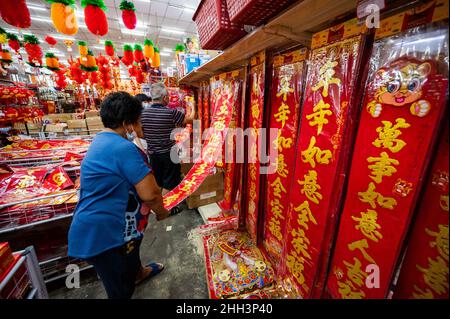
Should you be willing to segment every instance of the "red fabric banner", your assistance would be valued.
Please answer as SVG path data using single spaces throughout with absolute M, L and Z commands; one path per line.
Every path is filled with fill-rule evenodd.
M 314 288 L 319 298 L 323 289 L 325 272 L 334 229 L 336 224 L 342 195 L 346 165 L 349 161 L 348 154 L 353 137 L 355 118 L 359 105 L 355 98 L 355 92 L 358 88 L 364 37 L 361 35 L 313 50 L 311 54 L 303 105 L 299 140 L 296 153 L 297 157 L 293 183 L 290 191 L 288 221 L 286 230 L 282 269 L 284 287 L 292 289 L 293 295 L 308 298 L 313 296 Z
M 447 123 L 446 129 L 441 136 L 437 153 L 429 176 L 413 230 L 410 237 L 405 257 L 401 269 L 397 285 L 394 294 L 394 298 L 401 299 L 409 298 L 420 299 L 428 298 L 449 299 L 449 252 L 448 248 L 449 224 L 449 146 L 449 128 Z
M 273 75 L 271 91 L 270 119 L 269 127 L 278 129 L 278 138 L 269 145 L 270 152 L 279 152 L 275 163 L 271 163 L 276 169 L 275 173 L 267 175 L 267 192 L 264 209 L 266 213 L 264 220 L 264 235 L 263 244 L 274 265 L 279 264 L 281 258 L 288 206 L 287 196 L 289 192 L 292 179 L 295 160 L 295 149 L 300 111 L 300 100 L 302 93 L 306 53 L 306 49 L 303 49 L 276 56 L 273 62 Z
M 371 77 L 366 92 L 351 168 L 347 193 L 327 286 L 333 298 L 386 298 L 394 270 L 422 182 L 424 172 L 435 139 L 436 129 L 443 113 L 447 79 L 436 73 L 435 60 L 420 60 L 405 56 L 395 60 L 379 61 L 380 65 Z M 426 39 L 426 35 L 421 34 L 419 39 Z

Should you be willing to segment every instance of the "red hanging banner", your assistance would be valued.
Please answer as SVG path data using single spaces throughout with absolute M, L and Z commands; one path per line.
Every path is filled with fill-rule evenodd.
M 440 73 L 449 69 L 443 65 L 441 58 L 448 55 L 445 43 L 447 27 L 435 30 L 425 26 L 384 39 L 375 42 L 371 60 L 371 68 L 355 145 L 346 198 L 340 222 L 339 230 L 327 285 L 329 292 L 333 298 L 386 298 L 397 261 L 409 223 L 422 183 L 423 177 L 435 139 L 437 130 L 445 107 L 445 94 L 447 87 L 447 78 Z
M 305 298 L 313 297 L 314 284 L 319 298 L 325 281 L 324 275 L 342 195 L 346 166 L 349 160 L 348 155 L 353 138 L 355 118 L 358 113 L 359 102 L 355 98 L 360 82 L 361 64 L 364 47 L 364 27 L 358 27 L 355 19 L 318 33 L 313 36 L 313 43 L 302 110 L 299 142 L 297 146 L 294 176 L 290 192 L 288 220 L 285 236 L 282 267 L 283 286 L 291 290 L 294 296 Z M 326 38 L 331 44 L 318 41 Z
M 263 52 L 251 58 L 250 80 L 250 103 L 249 122 L 248 126 L 251 131 L 251 136 L 249 140 L 249 162 L 247 168 L 247 186 L 244 203 L 245 203 L 245 224 L 250 238 L 257 244 L 257 237 L 258 227 L 257 227 L 259 207 L 260 181 L 260 163 L 258 143 L 260 142 L 258 138 L 259 134 L 258 130 L 262 128 L 264 105 L 265 62 L 265 53 Z
M 401 299 L 409 298 L 422 299 L 426 298 L 449 299 L 449 253 L 448 249 L 449 223 L 449 135 L 448 122 L 446 128 L 441 137 L 437 153 L 428 179 L 415 224 L 409 240 L 405 258 L 402 265 L 398 282 L 394 294 L 394 298 Z
M 271 111 L 269 127 L 278 129 L 278 136 L 269 146 L 270 152 L 279 154 L 274 164 L 275 172 L 267 175 L 267 195 L 264 209 L 266 213 L 265 220 L 263 245 L 274 264 L 279 264 L 283 245 L 283 236 L 285 229 L 288 204 L 287 195 L 291 184 L 295 159 L 295 149 L 300 111 L 300 102 L 303 86 L 303 79 L 307 49 L 301 49 L 273 57 L 273 77 L 271 91 Z

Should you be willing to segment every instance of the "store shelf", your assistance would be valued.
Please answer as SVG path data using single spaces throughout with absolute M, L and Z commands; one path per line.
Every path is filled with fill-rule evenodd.
M 195 70 L 180 79 L 179 83 L 186 85 L 195 85 L 199 82 L 206 80 L 211 76 L 221 72 L 230 70 L 247 64 L 248 59 L 261 50 L 287 47 L 290 45 L 301 44 L 305 46 L 309 46 L 313 33 L 318 31 L 326 25 L 337 18 L 356 10 L 357 0 L 305 0 L 290 8 L 264 26 L 259 27 L 214 58 Z

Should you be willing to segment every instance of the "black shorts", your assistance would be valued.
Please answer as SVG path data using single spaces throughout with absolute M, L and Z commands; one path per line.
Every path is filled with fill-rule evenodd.
M 170 157 L 170 151 L 169 153 L 153 154 L 149 156 L 150 160 L 150 164 L 152 168 L 153 173 L 158 184 L 161 187 L 168 190 L 171 190 L 178 186 L 181 181 L 181 165 L 173 163 Z

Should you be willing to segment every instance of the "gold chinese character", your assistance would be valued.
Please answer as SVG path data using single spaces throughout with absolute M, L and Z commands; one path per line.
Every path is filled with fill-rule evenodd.
M 362 270 L 361 267 L 361 262 L 358 258 L 354 257 L 353 256 L 354 261 L 354 265 L 344 260 L 343 262 L 347 269 L 347 275 L 353 283 L 360 287 L 364 286 L 364 281 L 367 276 L 367 273 Z
M 194 177 L 192 180 L 185 180 L 182 187 L 181 188 L 182 191 L 188 192 L 196 185 L 196 181 Z
M 276 161 L 277 169 L 277 173 L 282 177 L 286 178 L 289 172 L 287 168 L 287 165 L 284 160 L 284 156 L 283 154 L 279 154 Z
M 385 176 L 391 177 L 393 173 L 397 172 L 397 169 L 393 165 L 399 165 L 399 161 L 390 158 L 386 152 L 382 152 L 379 157 L 368 157 L 367 160 L 370 163 L 375 163 L 367 167 L 372 170 L 370 178 L 378 183 L 382 183 L 382 177 Z
M 269 230 L 274 237 L 276 238 L 280 241 L 282 240 L 282 236 L 281 231 L 280 222 L 279 220 L 272 217 L 269 222 Z
M 301 153 L 302 161 L 305 163 L 309 163 L 313 169 L 316 165 L 316 161 L 320 164 L 329 164 L 329 160 L 331 159 L 332 155 L 331 151 L 327 150 L 322 151 L 319 147 L 315 146 L 316 140 L 316 139 L 313 135 L 310 140 L 310 143 L 307 149 Z
M 376 264 L 375 260 L 369 255 L 368 254 L 365 249 L 369 247 L 368 243 L 366 239 L 361 239 L 363 240 L 356 241 L 352 243 L 348 244 L 348 248 L 352 251 L 356 250 L 354 249 L 359 249 L 366 260 L 370 262 L 371 263 Z
M 164 202 L 169 203 L 170 203 L 176 200 L 180 197 L 180 193 L 174 193 L 174 194 L 167 196 L 164 197 Z
M 328 124 L 329 120 L 324 117 L 332 115 L 332 113 L 329 109 L 330 105 L 322 100 L 313 108 L 313 113 L 306 115 L 306 118 L 311 121 L 309 121 L 309 125 L 312 126 L 316 126 L 317 124 L 317 135 L 321 134 L 324 124 Z
M 309 202 L 305 200 L 302 204 L 297 207 L 294 208 L 294 211 L 299 212 L 297 222 L 298 220 L 298 224 L 308 230 L 308 226 L 307 224 L 310 220 L 313 224 L 317 225 L 317 223 L 311 211 L 309 206 Z
M 377 212 L 368 208 L 367 212 L 360 212 L 361 216 L 360 218 L 354 216 L 350 217 L 355 221 L 360 222 L 355 227 L 356 229 L 361 231 L 363 235 L 372 240 L 378 243 L 378 240 L 383 238 L 382 234 L 377 230 L 382 228 L 377 223 Z
M 330 59 L 326 61 L 326 62 L 319 70 L 319 80 L 318 84 L 312 87 L 312 91 L 314 92 L 320 89 L 321 88 L 323 88 L 322 95 L 325 97 L 329 96 L 328 95 L 329 85 L 334 84 L 338 85 L 341 83 L 340 79 L 332 77 L 335 75 L 334 67 L 338 66 L 338 61 L 332 61 L 332 59 Z
M 302 186 L 301 193 L 305 195 L 308 199 L 317 204 L 319 204 L 319 200 L 323 199 L 322 198 L 322 195 L 317 191 L 321 189 L 321 188 L 319 184 L 317 182 L 317 172 L 313 170 L 308 170 L 308 174 L 304 175 L 304 180 L 302 181 L 298 180 L 297 182 Z
M 271 208 L 271 211 L 277 219 L 284 219 L 283 212 L 284 206 L 280 203 L 279 199 L 273 199 L 275 200 L 271 200 L 270 204 Z
M 293 143 L 293 142 L 292 138 L 288 138 L 281 136 L 281 130 L 278 130 L 278 135 L 276 140 L 274 141 L 273 142 L 274 148 L 278 148 L 278 152 L 282 152 L 286 147 L 288 149 L 292 147 Z
M 259 115 L 260 113 L 258 101 L 255 101 L 255 103 L 253 103 L 251 109 L 252 113 L 252 117 L 255 119 L 259 119 Z
M 389 149 L 393 153 L 399 152 L 406 144 L 403 140 L 397 138 L 403 133 L 400 130 L 400 128 L 407 128 L 411 126 L 402 118 L 398 118 L 395 125 L 389 121 L 382 121 L 383 127 L 378 127 L 376 130 L 379 134 L 378 138 L 372 143 L 375 146 L 380 148 L 381 147 Z
M 217 130 L 221 131 L 225 129 L 225 125 L 223 121 L 216 121 L 215 123 L 214 121 L 213 127 Z
M 218 111 L 217 116 L 224 116 L 228 115 L 228 109 L 227 100 L 224 100 Z
M 299 285 L 303 285 L 305 281 L 304 274 L 303 276 L 304 266 L 304 258 L 298 255 L 296 251 L 292 251 L 287 255 L 286 259 L 286 263 L 287 267 L 296 280 Z
M 443 210 L 448 212 L 449 210 L 449 196 L 447 195 L 441 195 L 440 198 L 440 206 Z
M 343 283 L 339 281 L 337 283 L 339 288 L 338 289 L 339 293 L 340 293 L 342 298 L 345 299 L 361 299 L 365 297 L 365 293 L 362 291 L 356 291 L 356 290 L 352 282 L 348 280 L 347 279 L 345 283 Z
M 429 262 L 428 268 L 423 268 L 418 265 L 415 265 L 419 271 L 423 273 L 424 280 L 427 285 L 435 292 L 440 295 L 448 292 L 449 287 L 448 278 L 449 274 L 449 270 L 448 263 L 444 262 L 446 261 L 439 256 L 434 260 L 428 257 L 428 264 Z
M 427 288 L 424 290 L 420 289 L 418 286 L 414 285 L 414 288 L 415 292 L 413 293 L 413 297 L 417 299 L 434 299 L 434 296 L 432 292 L 429 288 Z
M 300 253 L 305 257 L 311 260 L 312 259 L 310 255 L 307 250 L 310 243 L 310 240 L 307 238 L 304 230 L 300 228 L 299 230 L 293 229 L 291 232 L 293 238 L 291 242 L 296 252 L 300 254 Z
M 449 260 L 449 229 L 448 225 L 439 224 L 438 226 L 439 230 L 436 232 L 431 231 L 427 228 L 425 228 L 425 232 L 430 236 L 434 237 L 435 239 L 434 241 L 430 242 L 430 247 L 434 248 L 435 246 L 437 249 L 439 254 L 447 261 Z
M 279 91 L 276 96 L 279 97 L 283 95 L 283 101 L 286 101 L 287 99 L 287 95 L 294 92 L 294 88 L 291 88 L 290 85 L 291 80 L 292 76 L 288 75 L 281 77 Z
M 380 207 L 393 210 L 395 205 L 397 205 L 397 201 L 393 198 L 387 197 L 382 196 L 381 194 L 375 191 L 375 185 L 373 182 L 369 182 L 368 190 L 364 192 L 357 192 L 361 202 L 368 203 L 372 208 L 376 208 L 376 204 L 377 202 Z
M 282 103 L 280 107 L 278 109 L 278 113 L 275 113 L 274 116 L 276 122 L 281 122 L 281 128 L 284 128 L 286 120 L 290 119 L 289 118 L 288 115 L 291 113 L 289 109 L 289 106 L 284 103 Z
M 287 193 L 286 192 L 286 190 L 283 185 L 281 181 L 280 177 L 277 177 L 273 183 L 271 185 L 273 188 L 273 192 L 275 197 L 281 198 L 281 192 Z

